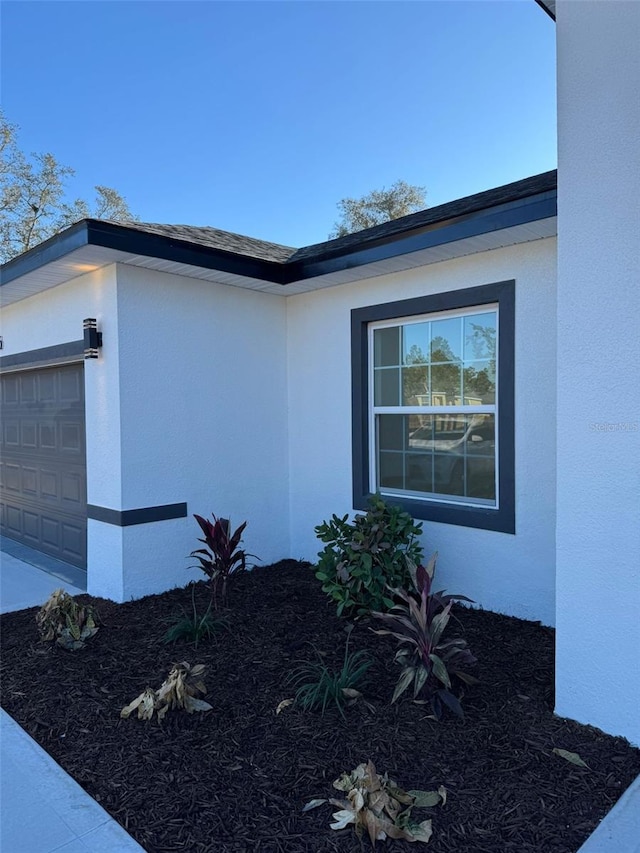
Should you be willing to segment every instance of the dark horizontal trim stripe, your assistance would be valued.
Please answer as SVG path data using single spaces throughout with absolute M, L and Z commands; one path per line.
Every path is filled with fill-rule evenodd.
M 9 369 L 32 368 L 62 363 L 69 361 L 77 361 L 83 359 L 84 353 L 84 340 L 75 341 L 0 357 L 0 369 L 5 370 Z
M 89 504 L 86 509 L 88 518 L 121 527 L 187 517 L 187 502 L 174 504 L 156 506 L 120 511 Z

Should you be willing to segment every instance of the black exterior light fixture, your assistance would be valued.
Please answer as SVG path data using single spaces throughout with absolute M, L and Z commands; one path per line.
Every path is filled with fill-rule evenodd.
M 102 333 L 97 330 L 97 323 L 95 318 L 87 318 L 83 320 L 84 336 L 84 359 L 94 358 L 98 358 L 98 351 L 102 346 Z

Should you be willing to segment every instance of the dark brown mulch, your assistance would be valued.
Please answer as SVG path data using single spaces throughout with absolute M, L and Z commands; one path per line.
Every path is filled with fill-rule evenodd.
M 312 798 L 332 796 L 332 780 L 369 758 L 405 788 L 433 789 L 443 784 L 449 793 L 446 806 L 420 812 L 420 818 L 433 817 L 432 853 L 528 853 L 574 853 L 640 770 L 640 753 L 625 741 L 553 716 L 553 630 L 482 610 L 457 609 L 467 640 L 478 658 L 481 681 L 464 699 L 466 720 L 450 717 L 439 723 L 426 718 L 426 708 L 407 701 L 388 703 L 398 674 L 393 663 L 394 643 L 358 623 L 352 634 L 351 649 L 368 648 L 376 659 L 365 693 L 374 710 L 363 704 L 348 709 L 346 722 L 332 709 L 322 716 L 288 708 L 276 716 L 277 703 L 292 695 L 284 680 L 297 661 L 314 658 L 310 643 L 339 665 L 347 635 L 307 565 L 287 561 L 232 579 L 230 631 L 194 650 L 192 645 L 164 646 L 165 619 L 190 602 L 190 588 L 119 605 L 96 599 L 103 625 L 86 649 L 74 654 L 39 642 L 32 609 L 2 616 L 2 705 L 150 853 L 185 851 L 192 853 L 326 853 L 361 849 L 351 828 L 338 833 L 329 829 L 330 805 L 302 814 L 302 806 Z M 209 695 L 215 710 L 200 714 L 169 713 L 163 725 L 120 719 L 119 711 L 148 685 L 159 688 L 174 660 L 207 664 Z M 556 747 L 579 753 L 591 769 L 581 769 L 551 752 Z M 195 586 L 197 604 L 204 611 L 209 594 L 203 582 Z M 379 848 L 394 851 L 415 849 L 400 841 L 386 841 Z

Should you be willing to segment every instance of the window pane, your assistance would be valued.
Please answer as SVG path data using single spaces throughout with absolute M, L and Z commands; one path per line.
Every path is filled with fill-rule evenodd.
M 403 466 L 403 460 L 404 456 L 402 453 L 386 452 L 380 452 L 379 457 L 379 486 L 394 489 L 404 489 Z
M 407 406 L 426 405 L 430 405 L 428 394 L 428 368 L 426 365 L 418 367 L 408 367 L 402 368 L 402 379 L 403 385 L 402 404 Z
M 431 405 L 461 405 L 462 368 L 460 364 L 454 363 L 448 363 L 444 364 L 434 364 L 431 368 L 431 384 L 432 400 Z
M 397 406 L 400 402 L 400 368 L 375 369 L 375 379 L 374 402 L 375 406 Z
M 496 350 L 496 311 L 483 314 L 468 316 L 464 317 L 464 357 L 466 361 L 485 359 L 493 359 L 495 364 Z
M 466 459 L 467 471 L 467 495 L 474 498 L 491 500 L 495 503 L 495 463 L 493 457 L 468 458 Z
M 463 373 L 464 405 L 495 404 L 495 364 L 490 361 L 477 361 L 470 363 L 465 362 Z
M 392 450 L 403 450 L 405 446 L 404 434 L 406 427 L 406 418 L 401 415 L 380 415 L 378 418 L 378 440 L 380 449 L 385 451 Z
M 395 327 L 383 328 L 374 330 L 374 366 L 378 367 L 383 366 L 396 366 L 400 364 L 400 335 L 401 327 Z
M 462 361 L 462 324 L 463 318 L 456 317 L 431 323 L 431 362 L 437 362 Z
M 453 413 L 433 415 L 381 415 L 377 417 L 379 486 L 391 489 L 495 504 L 496 495 L 495 478 L 495 414 L 470 415 Z
M 426 364 L 429 360 L 430 323 L 416 323 L 407 325 L 402 328 L 403 338 L 403 361 L 404 365 Z
M 410 491 L 426 492 L 429 493 L 433 491 L 433 457 L 431 454 L 407 453 L 405 456 L 405 488 Z

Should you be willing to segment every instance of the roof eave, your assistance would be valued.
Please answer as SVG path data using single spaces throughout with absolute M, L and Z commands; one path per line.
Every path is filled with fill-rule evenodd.
M 439 221 L 358 246 L 336 255 L 290 263 L 292 276 L 291 281 L 297 281 L 386 260 L 484 234 L 557 216 L 557 194 L 555 190 L 548 190 L 517 201 L 505 203 L 481 210 Z
M 268 260 L 145 231 L 125 224 L 85 219 L 2 266 L 2 285 L 13 285 L 0 289 L 7 304 L 69 280 L 71 272 L 78 276 L 95 261 L 95 269 L 110 263 L 127 263 L 269 292 L 292 293 L 380 274 L 384 267 L 400 269 L 402 257 L 406 257 L 406 267 L 432 262 L 439 257 L 456 255 L 441 251 L 446 244 L 459 245 L 461 254 L 495 247 L 501 242 L 485 236 L 502 232 L 516 243 L 549 235 L 549 227 L 531 229 L 526 226 L 556 217 L 557 199 L 554 173 L 546 173 L 514 184 L 441 206 L 442 210 L 432 209 L 437 218 L 426 222 L 420 214 L 395 227 L 369 229 L 346 244 L 332 241 L 299 251 L 299 256 L 285 262 Z
M 555 22 L 556 18 L 555 10 L 556 6 L 556 0 L 534 0 Z

